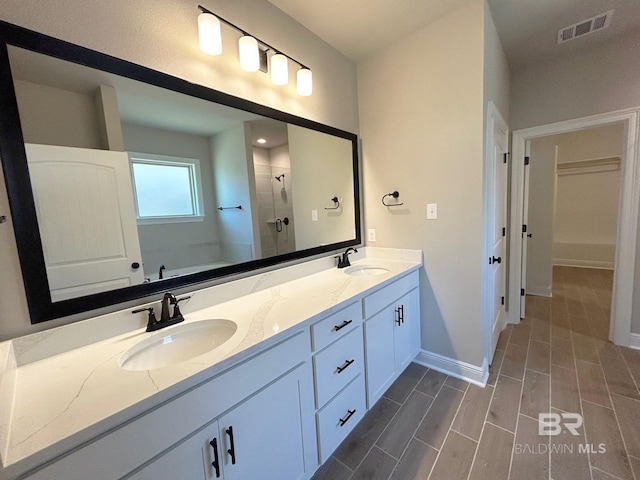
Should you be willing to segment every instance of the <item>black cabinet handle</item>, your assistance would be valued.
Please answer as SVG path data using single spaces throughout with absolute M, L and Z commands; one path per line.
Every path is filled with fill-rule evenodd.
M 397 318 L 395 321 L 398 326 L 400 326 L 403 322 L 404 324 L 404 305 L 402 305 L 395 309 L 395 313 L 397 314 Z
M 334 326 L 334 331 L 338 331 L 343 328 L 352 323 L 353 320 L 346 320 L 342 322 L 342 324 Z
M 337 372 L 338 374 L 345 370 L 347 368 L 352 364 L 354 363 L 355 359 L 351 359 L 353 360 L 346 360 L 344 364 L 338 367 L 337 368 Z
M 235 448 L 234 443 L 233 430 L 231 426 L 229 428 L 225 430 L 225 432 L 229 437 L 230 447 L 227 451 L 227 452 L 231 457 L 232 463 L 234 466 L 236 462 L 235 453 Z
M 352 410 L 348 410 L 347 415 L 339 420 L 339 426 L 344 426 L 353 415 L 354 414 L 356 413 L 356 409 Z
M 492 256 L 489 260 L 489 264 L 497 263 L 500 264 L 502 259 L 499 257 Z
M 214 459 L 212 463 L 212 465 L 215 470 L 216 474 L 216 478 L 220 478 L 220 469 L 218 451 L 217 438 L 214 438 L 214 439 L 210 441 L 210 444 L 213 449 L 214 455 Z

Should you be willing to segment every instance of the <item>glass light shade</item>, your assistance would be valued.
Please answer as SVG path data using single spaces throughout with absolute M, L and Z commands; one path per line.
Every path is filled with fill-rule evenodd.
M 271 58 L 271 78 L 273 83 L 277 85 L 286 85 L 288 82 L 288 61 L 286 56 L 278 53 L 279 54 L 274 54 Z
M 301 96 L 310 96 L 312 93 L 312 72 L 307 68 L 300 68 L 297 73 L 297 93 Z
M 198 17 L 198 26 L 199 44 L 202 51 L 209 55 L 220 55 L 222 51 L 222 46 L 220 22 L 217 17 L 209 13 L 201 13 Z
M 260 65 L 258 43 L 256 39 L 248 35 L 244 35 L 239 40 L 239 47 L 240 65 L 243 70 L 250 72 L 254 72 L 258 70 Z

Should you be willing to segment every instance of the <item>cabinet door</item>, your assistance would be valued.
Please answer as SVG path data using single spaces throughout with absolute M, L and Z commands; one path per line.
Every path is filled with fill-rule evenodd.
M 305 465 L 305 442 L 312 442 L 305 434 L 305 420 L 313 409 L 313 389 L 310 375 L 303 365 L 275 382 L 241 404 L 219 419 L 220 433 L 222 437 L 224 476 L 226 480 L 245 480 L 250 479 L 273 480 L 293 480 L 306 477 L 305 472 L 314 471 L 317 465 Z M 310 401 L 311 409 L 306 408 Z M 317 445 L 312 441 L 314 450 Z
M 369 409 L 379 399 L 390 384 L 394 377 L 395 371 L 394 336 L 394 328 L 395 304 L 393 304 L 365 321 L 365 347 L 366 365 L 367 397 Z
M 396 321 L 400 317 L 400 324 L 395 321 L 394 326 L 395 362 L 396 373 L 400 373 L 415 358 L 420 348 L 420 323 L 419 300 L 419 292 L 417 288 L 410 292 L 394 303 L 396 311 Z
M 217 422 L 213 422 L 181 443 L 165 454 L 136 472 L 124 479 L 133 480 L 184 479 L 189 480 L 205 480 L 221 478 L 222 472 L 217 473 L 213 466 L 213 462 L 215 458 L 213 442 L 218 442 L 218 456 L 220 453 Z

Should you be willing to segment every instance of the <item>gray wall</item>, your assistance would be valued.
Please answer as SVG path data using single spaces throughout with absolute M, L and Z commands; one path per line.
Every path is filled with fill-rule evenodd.
M 0 19 L 149 67 L 262 104 L 352 132 L 359 132 L 355 64 L 265 0 L 210 0 L 206 7 L 232 20 L 296 58 L 303 59 L 314 71 L 314 94 L 309 97 L 299 97 L 295 92 L 295 82 L 283 88 L 273 86 L 268 75 L 246 73 L 239 68 L 236 48 L 227 46 L 220 57 L 209 57 L 198 49 L 196 21 L 198 12 L 196 3 L 185 0 L 177 0 L 170 2 L 113 0 L 108 2 L 93 0 L 56 0 L 45 2 L 34 0 L 3 0 Z M 0 227 L 0 297 L 13 299 L 6 303 L 0 323 L 0 340 L 54 327 L 66 322 L 60 320 L 34 326 L 30 324 L 11 220 Z M 0 212 L 7 215 L 9 210 L 4 181 L 0 179 Z
M 493 42 L 485 44 L 485 4 L 480 0 L 474 0 L 418 32 L 380 51 L 358 65 L 365 200 L 365 227 L 376 229 L 377 241 L 373 246 L 423 249 L 425 266 L 421 274 L 422 347 L 427 351 L 479 366 L 483 360 L 481 325 L 481 292 L 483 153 L 485 99 L 495 96 L 496 103 L 503 108 L 508 102 L 505 92 L 495 93 L 499 85 L 508 84 L 506 65 L 493 36 Z M 381 195 L 398 189 L 403 206 L 395 209 L 381 206 Z M 487 73 L 487 89 L 485 93 L 485 48 L 492 52 L 489 64 L 501 65 L 495 81 Z M 426 203 L 438 203 L 438 220 L 426 220 Z

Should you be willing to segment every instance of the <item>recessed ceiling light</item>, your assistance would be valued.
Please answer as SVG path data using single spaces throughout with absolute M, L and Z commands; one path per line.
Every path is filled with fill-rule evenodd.
M 267 141 L 263 138 L 259 138 L 261 139 L 257 139 L 257 142 L 261 144 L 267 143 L 265 142 Z

